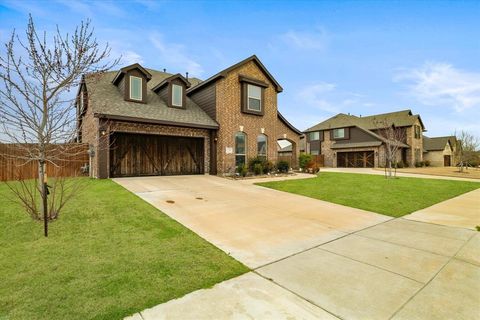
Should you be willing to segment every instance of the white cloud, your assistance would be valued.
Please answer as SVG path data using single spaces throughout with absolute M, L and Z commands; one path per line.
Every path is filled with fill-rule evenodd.
M 115 1 L 109 1 L 105 0 L 101 1 L 88 2 L 65 0 L 56 0 L 56 2 L 66 7 L 73 12 L 81 14 L 87 17 L 91 17 L 98 13 L 105 14 L 118 17 L 122 17 L 126 15 L 125 11 L 116 5 Z
M 305 50 L 315 50 L 324 51 L 328 47 L 330 40 L 330 36 L 324 28 L 320 28 L 313 32 L 302 31 L 298 31 L 290 30 L 280 36 L 281 40 L 291 47 L 298 49 Z
M 298 94 L 300 101 L 318 109 L 329 112 L 334 113 L 338 112 L 338 108 L 336 107 L 330 102 L 325 99 L 326 94 L 331 92 L 335 90 L 336 85 L 331 83 L 322 82 L 320 83 L 304 87 Z
M 187 54 L 185 46 L 180 44 L 174 43 L 166 43 L 162 35 L 158 33 L 154 33 L 150 36 L 150 40 L 155 48 L 158 50 L 158 61 L 165 63 L 165 66 L 174 69 L 174 72 L 180 72 L 184 71 L 189 72 L 190 75 L 199 77 L 203 74 L 204 70 L 200 64 L 195 61 Z
M 127 50 L 128 51 L 121 52 L 121 59 L 120 64 L 123 65 L 130 65 L 136 63 L 142 64 L 145 62 L 144 61 L 141 55 L 133 51 Z
M 462 112 L 468 109 L 476 108 L 480 107 L 480 73 L 469 72 L 456 68 L 449 63 L 429 62 L 418 68 L 402 70 L 394 77 L 394 81 L 403 81 L 408 82 L 409 93 L 422 104 L 432 106 L 448 106 L 452 107 L 458 112 Z

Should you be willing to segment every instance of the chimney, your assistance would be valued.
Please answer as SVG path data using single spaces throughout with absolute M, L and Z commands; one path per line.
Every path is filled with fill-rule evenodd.
M 188 82 L 189 75 L 188 71 L 187 73 L 186 71 L 186 79 Z

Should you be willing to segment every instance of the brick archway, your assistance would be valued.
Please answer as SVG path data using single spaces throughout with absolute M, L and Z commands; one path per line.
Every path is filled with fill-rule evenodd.
M 279 161 L 283 160 L 289 162 L 291 168 L 296 168 L 298 167 L 298 160 L 297 143 L 293 140 L 288 138 L 280 137 L 282 138 L 277 138 L 277 160 Z M 286 143 L 288 142 L 289 144 Z

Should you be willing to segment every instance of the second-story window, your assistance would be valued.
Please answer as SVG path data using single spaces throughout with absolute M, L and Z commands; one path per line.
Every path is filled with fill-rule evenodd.
M 416 139 L 420 139 L 421 135 L 420 133 L 421 129 L 420 131 L 420 126 L 416 125 L 414 127 L 415 133 L 414 135 Z
M 142 78 L 137 77 L 133 76 L 130 76 L 130 99 L 134 100 L 138 100 L 141 101 L 143 97 L 142 96 Z
M 341 139 L 345 138 L 345 129 L 343 128 L 339 128 L 341 129 L 334 129 L 333 132 L 333 138 L 336 139 Z
M 309 135 L 309 140 L 311 141 L 315 141 L 320 140 L 320 132 L 318 131 L 314 131 L 316 132 L 310 132 Z
M 181 107 L 183 107 L 183 88 L 181 85 L 173 84 L 172 85 L 172 106 Z
M 251 111 L 261 112 L 262 108 L 262 104 L 261 97 L 262 96 L 261 91 L 262 89 L 258 86 L 257 86 L 249 84 L 247 86 L 247 99 L 248 97 L 247 104 L 247 109 Z

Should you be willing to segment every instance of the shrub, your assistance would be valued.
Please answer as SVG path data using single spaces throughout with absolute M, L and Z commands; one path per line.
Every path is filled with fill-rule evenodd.
M 255 163 L 253 168 L 253 172 L 255 175 L 259 175 L 263 173 L 263 169 L 264 169 L 262 165 L 263 164 L 257 163 Z
M 258 173 L 259 174 L 263 172 L 264 174 L 274 171 L 275 167 L 274 164 L 263 157 L 255 157 L 248 160 L 248 168 L 249 172 L 254 172 L 256 175 L 255 170 L 255 166 L 260 164 L 262 168 L 262 172 Z
M 425 160 L 424 163 L 425 167 L 429 167 L 431 164 L 432 163 L 428 160 Z
M 286 161 L 279 161 L 276 166 L 278 170 L 279 171 L 283 173 L 287 173 L 289 170 L 289 163 Z
M 271 172 L 275 170 L 275 165 L 270 161 L 265 161 L 263 165 L 263 172 L 266 174 Z
M 400 161 L 396 163 L 396 168 L 404 168 L 405 166 L 405 165 L 403 161 Z
M 237 172 L 240 176 L 245 177 L 247 175 L 248 171 L 248 167 L 245 165 L 241 165 L 239 166 L 238 166 L 236 170 L 237 170 Z
M 302 153 L 299 157 L 299 167 L 305 170 L 308 168 L 310 162 L 312 162 L 313 156 L 309 154 Z
M 417 167 L 423 167 L 424 166 L 424 162 L 422 161 L 419 161 L 415 162 L 415 167 L 419 168 Z
M 255 158 L 250 158 L 248 161 L 248 169 L 250 172 L 254 172 L 254 168 L 256 164 L 259 164 L 263 166 L 263 164 L 265 161 L 265 159 L 260 157 L 253 157 Z

